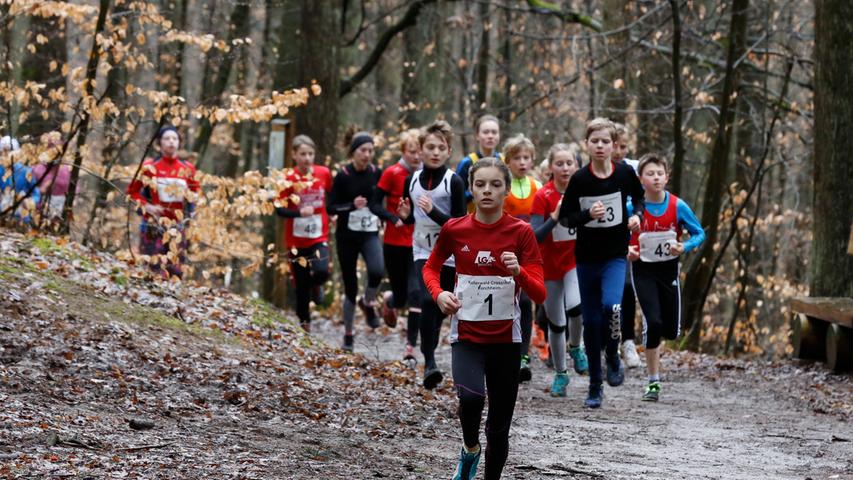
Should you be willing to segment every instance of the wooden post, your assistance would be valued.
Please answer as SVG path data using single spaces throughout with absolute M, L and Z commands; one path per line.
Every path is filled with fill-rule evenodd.
M 262 280 L 262 295 L 264 299 L 283 309 L 287 304 L 287 300 L 289 275 L 280 273 L 279 265 L 288 255 L 284 242 L 284 220 L 275 215 L 266 218 L 264 222 L 264 251 L 269 244 L 275 244 L 274 252 L 278 253 L 279 264 L 269 265 L 264 264 Z M 294 135 L 294 122 L 288 118 L 274 119 L 271 124 L 268 152 L 268 173 L 273 170 L 292 167 L 293 160 L 291 153 L 291 148 Z

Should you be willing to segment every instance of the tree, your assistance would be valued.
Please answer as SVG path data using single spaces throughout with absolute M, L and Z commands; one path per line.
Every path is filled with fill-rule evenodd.
M 853 177 L 853 167 L 845 140 L 853 129 L 853 50 L 849 41 L 853 36 L 853 4 L 847 0 L 816 0 L 815 109 L 813 231 L 810 294 L 814 296 L 842 296 L 853 297 L 853 256 L 845 254 L 853 218 L 853 192 L 850 182 Z

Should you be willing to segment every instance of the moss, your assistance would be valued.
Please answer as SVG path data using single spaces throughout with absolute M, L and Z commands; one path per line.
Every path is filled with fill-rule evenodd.
M 253 308 L 252 319 L 252 323 L 260 327 L 274 329 L 278 327 L 278 324 L 284 324 L 296 327 L 296 321 L 284 315 L 282 311 L 264 300 L 259 299 L 252 299 L 248 302 Z
M 43 237 L 37 237 L 32 239 L 30 243 L 34 247 L 39 250 L 42 255 L 53 253 L 61 249 L 59 245 L 58 245 L 49 238 Z

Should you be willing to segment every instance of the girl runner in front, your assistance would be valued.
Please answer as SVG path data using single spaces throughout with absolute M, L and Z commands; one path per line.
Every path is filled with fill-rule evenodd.
M 510 192 L 504 203 L 504 212 L 528 223 L 531 219 L 531 211 L 535 194 L 542 186 L 535 178 L 530 175 L 532 171 L 535 148 L 531 140 L 522 134 L 518 134 L 508 139 L 503 148 L 504 152 L 504 158 L 512 175 Z M 532 375 L 530 365 L 529 349 L 532 331 L 533 315 L 533 304 L 528 296 L 522 290 L 519 303 L 521 314 L 521 325 L 522 339 L 519 381 L 524 382 L 531 380 Z
M 480 159 L 471 169 L 469 180 L 477 212 L 447 222 L 442 229 L 432 253 L 423 270 L 424 282 L 444 314 L 451 314 L 452 371 L 459 401 L 459 415 L 463 436 L 463 444 L 454 480 L 474 479 L 481 452 L 479 430 L 486 399 L 489 405 L 486 422 L 485 478 L 491 480 L 500 478 L 508 453 L 508 438 L 517 394 L 521 336 L 519 294 L 523 289 L 535 302 L 543 302 L 545 298 L 541 258 L 534 234 L 528 223 L 503 213 L 503 203 L 508 194 L 511 174 L 504 163 L 494 158 Z M 456 259 L 457 277 L 452 291 L 441 285 L 441 265 L 452 256 Z
M 564 398 L 569 381 L 566 358 L 566 332 L 568 323 L 569 351 L 576 373 L 582 374 L 588 371 L 587 356 L 580 346 L 583 331 L 578 284 L 574 253 L 577 228 L 566 228 L 557 222 L 562 198 L 571 177 L 579 169 L 579 161 L 570 145 L 559 143 L 550 148 L 548 158 L 552 180 L 536 193 L 532 208 L 532 224 L 543 257 L 550 260 L 544 264 L 544 275 L 547 294 L 545 308 L 549 322 L 549 342 L 555 375 L 550 392 L 551 396 Z
M 420 296 L 420 281 L 414 267 L 412 240 L 414 226 L 405 224 L 397 215 L 397 210 L 403 195 L 406 179 L 413 173 L 421 168 L 419 134 L 419 130 L 411 129 L 401 133 L 399 143 L 402 156 L 398 162 L 384 170 L 379 180 L 371 210 L 385 222 L 383 241 L 383 255 L 391 290 L 385 293 L 382 304 L 384 321 L 390 327 L 396 326 L 397 318 L 395 309 L 403 309 L 408 303 L 407 324 L 407 338 L 403 360 L 414 361 L 414 348 L 417 344 L 420 322 L 421 305 Z
M 613 122 L 603 118 L 596 118 L 587 125 L 586 145 L 592 161 L 573 175 L 564 195 L 559 214 L 559 221 L 563 226 L 578 229 L 575 252 L 583 318 L 583 337 L 589 363 L 590 379 L 589 393 L 584 405 L 590 408 L 599 408 L 603 401 L 601 350 L 606 350 L 606 378 L 609 385 L 618 386 L 624 382 L 624 370 L 618 352 L 621 329 L 621 305 L 628 249 L 629 232 L 638 230 L 644 210 L 642 185 L 631 167 L 625 164 L 614 164 L 611 159 L 613 144 L 617 137 Z M 628 215 L 626 203 L 629 196 L 634 200 L 634 215 Z
M 302 328 L 306 331 L 310 331 L 310 316 L 309 305 L 312 297 L 317 305 L 322 303 L 322 287 L 329 278 L 328 218 L 325 206 L 325 198 L 332 186 L 332 177 L 328 168 L 314 164 L 316 146 L 312 139 L 305 135 L 298 135 L 293 139 L 292 151 L 296 166 L 285 173 L 285 178 L 291 186 L 283 190 L 279 196 L 280 201 L 285 201 L 285 207 L 276 207 L 276 213 L 286 219 L 285 232 L 285 242 L 296 289 L 296 312 Z M 291 201 L 293 195 L 299 199 L 298 203 Z
M 642 400 L 649 401 L 658 401 L 661 389 L 659 371 L 659 348 L 662 337 L 674 341 L 680 333 L 680 313 L 681 309 L 679 267 L 679 256 L 699 247 L 705 239 L 705 233 L 700 223 L 686 202 L 667 191 L 668 165 L 664 158 L 654 154 L 647 154 L 642 157 L 639 163 L 640 178 L 645 190 L 645 215 L 639 232 L 633 234 L 628 258 L 633 261 L 633 281 L 644 319 L 645 354 L 647 362 L 648 384 Z M 681 235 L 685 227 L 690 235 L 688 240 L 682 242 Z
M 374 301 L 384 273 L 383 257 L 378 232 L 379 228 L 378 219 L 370 210 L 369 203 L 373 198 L 375 188 L 381 171 L 371 163 L 374 155 L 374 140 L 368 132 L 360 132 L 355 134 L 348 133 L 346 141 L 351 162 L 343 167 L 334 178 L 333 186 L 328 198 L 327 212 L 338 217 L 336 232 L 336 249 L 339 260 L 344 287 L 343 317 L 345 329 L 343 349 L 352 352 L 354 347 L 354 333 L 353 324 L 358 288 L 357 265 L 358 256 L 360 253 L 367 267 L 368 280 L 364 295 L 358 302 L 364 313 L 368 325 L 374 329 L 379 326 Z
M 405 222 L 414 224 L 413 255 L 421 289 L 421 350 L 425 361 L 423 384 L 426 389 L 435 388 L 444 377 L 435 360 L 435 350 L 438 345 L 441 327 L 444 316 L 424 285 L 421 272 L 435 245 L 441 228 L 449 219 L 465 215 L 464 188 L 462 180 L 451 170 L 447 168 L 446 163 L 451 153 L 452 129 L 445 121 L 436 121 L 422 129 L 419 138 L 423 168 L 408 177 L 405 184 L 402 200 L 398 212 Z M 456 272 L 453 258 L 447 258 L 441 270 L 440 278 L 444 288 L 451 289 Z

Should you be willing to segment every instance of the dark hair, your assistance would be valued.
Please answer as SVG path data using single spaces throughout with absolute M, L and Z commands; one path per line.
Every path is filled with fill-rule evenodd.
M 424 127 L 419 132 L 418 140 L 421 148 L 429 135 L 434 135 L 443 139 L 450 148 L 453 134 L 452 128 L 445 120 L 437 120 Z
M 158 131 L 157 138 L 158 143 L 159 143 L 165 133 L 169 132 L 170 131 L 175 132 L 175 133 L 178 137 L 179 141 L 181 141 L 181 136 L 176 127 L 175 127 L 171 125 L 168 125 L 163 127 Z
M 637 170 L 639 175 L 642 175 L 643 170 L 647 165 L 652 164 L 658 165 L 663 167 L 666 173 L 669 174 L 669 166 L 668 162 L 665 157 L 662 156 L 655 153 L 649 153 L 642 156 L 639 162 Z
M 511 188 L 511 173 L 507 165 L 502 161 L 494 157 L 486 157 L 479 160 L 473 164 L 469 171 L 469 185 L 473 187 L 475 174 L 480 169 L 491 167 L 497 168 L 503 175 L 507 191 Z
M 355 125 L 350 125 L 346 130 L 343 141 L 343 145 L 346 150 L 348 155 L 352 155 L 353 152 L 361 146 L 367 143 L 374 143 L 374 140 L 370 133 L 366 131 L 362 131 Z

